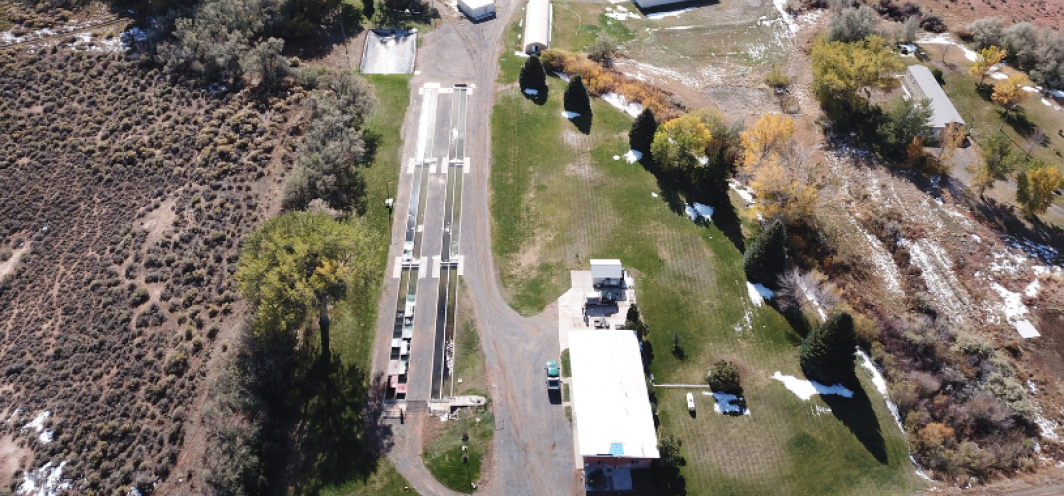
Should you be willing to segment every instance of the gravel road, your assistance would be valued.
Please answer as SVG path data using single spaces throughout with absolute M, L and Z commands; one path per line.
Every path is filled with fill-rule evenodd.
M 478 326 L 481 331 L 496 422 L 494 457 L 478 494 L 524 496 L 583 494 L 579 471 L 574 466 L 572 428 L 560 404 L 547 397 L 543 365 L 548 359 L 558 359 L 559 349 L 555 306 L 548 307 L 541 315 L 527 319 L 514 312 L 503 299 L 492 255 L 488 203 L 491 141 L 490 119 L 502 37 L 511 16 L 522 13 L 520 0 L 497 0 L 497 18 L 474 24 L 447 11 L 438 29 L 425 35 L 424 48 L 418 52 L 417 74 L 411 80 L 411 103 L 403 125 L 403 168 L 416 153 L 421 103 L 419 89 L 426 83 L 439 83 L 443 89 L 459 82 L 476 85 L 470 95 L 467 123 L 467 153 L 471 160 L 471 172 L 465 175 L 462 211 L 461 253 L 465 256 L 464 280 L 474 302 Z M 423 414 L 410 414 L 403 425 L 392 426 L 392 443 L 387 456 L 417 491 L 426 496 L 455 494 L 432 477 L 421 461 L 421 425 L 434 419 Z M 380 305 L 377 346 L 374 355 L 374 371 L 383 372 L 387 364 L 398 282 L 389 266 Z M 409 199 L 411 174 L 402 173 L 395 211 L 400 213 L 394 223 L 389 264 L 401 255 L 405 214 Z M 423 303 L 420 296 L 415 318 L 415 336 L 426 336 L 435 315 L 435 304 Z M 441 225 L 427 220 L 425 227 L 425 253 L 439 243 Z M 418 295 L 436 295 L 438 280 L 429 278 L 420 280 Z M 429 367 L 417 362 L 416 351 L 410 374 L 418 377 L 414 367 Z M 423 400 L 414 393 L 424 388 L 411 388 L 411 400 Z M 427 346 L 425 337 L 412 346 Z

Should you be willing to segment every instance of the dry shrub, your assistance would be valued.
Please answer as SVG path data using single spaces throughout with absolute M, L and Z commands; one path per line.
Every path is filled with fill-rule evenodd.
M 665 122 L 682 115 L 682 108 L 673 100 L 672 95 L 647 83 L 607 68 L 581 55 L 563 50 L 551 48 L 543 52 L 540 59 L 546 70 L 580 75 L 592 94 L 600 97 L 604 94 L 612 92 L 621 95 L 628 101 L 637 102 L 651 109 L 659 122 Z

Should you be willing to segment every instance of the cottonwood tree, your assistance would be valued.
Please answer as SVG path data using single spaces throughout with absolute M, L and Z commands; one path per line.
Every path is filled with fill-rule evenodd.
M 538 55 L 531 55 L 526 61 L 522 67 L 519 74 L 519 85 L 522 90 L 529 89 L 533 89 L 539 91 L 546 88 L 546 73 L 544 68 Z
M 1028 86 L 1032 83 L 1024 73 L 1017 73 L 994 85 L 994 90 L 992 96 L 992 100 L 996 103 L 1004 107 L 1007 118 L 1013 110 L 1029 96 L 1029 92 L 1024 90 L 1024 86 Z
M 815 380 L 829 384 L 843 382 L 852 377 L 857 343 L 857 336 L 852 316 L 845 312 L 835 312 L 828 317 L 823 324 L 811 331 L 803 341 L 799 353 L 800 363 L 807 376 Z
M 618 40 L 606 34 L 600 34 L 597 39 L 588 46 L 588 58 L 609 67 L 617 54 Z
M 629 131 L 629 141 L 631 149 L 645 152 L 649 151 L 654 140 L 655 134 L 658 129 L 658 124 L 655 116 L 653 112 L 650 108 L 645 108 L 635 119 Z
M 691 170 L 702 165 L 702 160 L 705 160 L 705 151 L 713 137 L 709 130 L 698 116 L 688 115 L 668 121 L 657 129 L 651 148 L 651 152 L 655 160 L 663 167 L 676 170 Z
M 743 165 L 746 172 L 752 172 L 767 159 L 773 155 L 777 155 L 784 144 L 792 138 L 796 130 L 794 120 L 790 117 L 774 113 L 770 113 L 761 117 L 745 131 L 740 134 L 741 141 L 744 151 Z
M 938 158 L 940 162 L 948 160 L 956 149 L 962 145 L 967 135 L 966 127 L 962 123 L 952 122 L 947 124 L 939 133 L 940 151 Z
M 982 85 L 985 78 L 992 68 L 1003 60 L 1007 55 L 1007 51 L 994 45 L 991 45 L 980 50 L 975 61 L 970 66 L 969 71 L 971 75 L 976 75 L 980 76 L 979 84 Z
M 256 332 L 267 337 L 276 333 L 294 333 L 304 325 L 309 312 L 316 306 L 320 309 L 322 355 L 327 356 L 329 349 L 328 322 L 328 302 L 340 299 L 350 291 L 362 291 L 368 282 L 375 239 L 360 221 L 337 222 L 324 213 L 291 212 L 268 220 L 261 229 L 250 234 L 244 241 L 236 277 L 240 292 L 256 309 Z
M 563 96 L 563 104 L 565 110 L 571 112 L 587 116 L 590 116 L 591 111 L 590 104 L 590 96 L 586 87 L 584 84 L 580 75 L 576 74 L 571 76 Z
M 750 183 L 750 188 L 757 194 L 758 201 L 754 207 L 756 212 L 766 219 L 778 219 L 789 225 L 796 225 L 810 220 L 819 196 L 819 187 L 816 181 L 816 168 L 807 167 L 806 152 L 801 151 L 792 143 L 789 153 L 775 156 L 757 169 Z
M 982 160 L 969 167 L 968 171 L 973 174 L 972 184 L 977 188 L 981 198 L 987 189 L 991 189 L 996 181 L 1006 180 L 1009 176 L 1022 161 L 1022 156 L 1013 147 L 1010 139 L 1003 133 L 997 132 L 980 144 Z
M 786 252 L 786 232 L 782 221 L 776 220 L 769 225 L 760 235 L 756 237 L 744 253 L 744 269 L 748 279 L 755 283 L 759 283 L 767 287 L 775 287 L 779 277 L 785 270 L 787 257 Z
M 1064 187 L 1064 175 L 1056 167 L 1036 161 L 1030 165 L 1027 171 L 1020 172 L 1017 178 L 1017 199 L 1026 214 L 1032 217 L 1046 212 L 1054 200 L 1054 191 Z
M 862 6 L 858 8 L 847 8 L 833 11 L 826 36 L 828 41 L 835 41 L 849 43 L 861 41 L 874 34 L 879 20 L 878 14 L 872 9 L 866 6 Z
M 849 110 L 859 109 L 866 105 L 873 89 L 890 90 L 897 88 L 901 83 L 893 75 L 904 67 L 899 59 L 879 36 L 872 35 L 856 43 L 831 42 L 822 37 L 817 39 L 812 49 L 814 81 L 813 88 L 817 98 L 831 114 L 837 117 Z

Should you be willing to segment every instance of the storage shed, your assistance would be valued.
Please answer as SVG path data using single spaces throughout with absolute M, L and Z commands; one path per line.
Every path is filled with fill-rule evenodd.
M 526 11 L 526 15 L 523 38 L 524 52 L 530 55 L 534 54 L 538 55 L 549 47 L 552 27 L 552 6 L 549 0 L 529 0 Z
M 593 284 L 596 288 L 602 286 L 620 286 L 624 283 L 625 273 L 620 260 L 616 259 L 590 259 L 592 280 Z
M 477 21 L 490 18 L 496 16 L 495 0 L 458 0 L 458 8 L 473 21 Z
M 951 123 L 966 124 L 929 69 L 921 65 L 913 65 L 908 67 L 907 71 L 903 79 L 904 86 L 912 98 L 919 100 L 929 99 L 932 113 L 929 123 L 934 133 L 938 133 Z

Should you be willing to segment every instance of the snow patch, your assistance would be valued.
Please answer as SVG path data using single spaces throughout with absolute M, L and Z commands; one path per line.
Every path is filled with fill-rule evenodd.
M 636 117 L 643 111 L 643 106 L 636 102 L 630 102 L 622 95 L 613 92 L 603 93 L 600 98 L 611 105 L 632 117 Z
M 783 21 L 791 35 L 796 34 L 799 28 L 794 18 L 786 9 L 788 0 L 773 0 L 773 5 L 779 13 Z
M 873 262 L 884 279 L 887 290 L 896 296 L 904 296 L 900 281 L 900 274 L 896 265 L 893 259 L 886 248 L 878 238 L 868 232 L 851 215 L 850 222 L 863 236 L 871 249 L 869 253 L 871 261 Z
M 28 470 L 23 476 L 23 481 L 15 492 L 21 496 L 56 496 L 71 488 L 71 484 L 62 479 L 62 475 L 63 469 L 68 462 L 64 461 L 53 468 L 50 461 L 37 470 Z
M 615 11 L 613 7 L 607 7 L 604 16 L 620 21 L 624 21 L 630 19 L 639 19 L 640 17 L 637 13 L 631 12 L 623 6 L 617 6 Z
M 1056 433 L 1056 428 L 1060 425 L 1057 421 L 1045 418 L 1040 415 L 1036 415 L 1034 418 L 1035 423 L 1039 427 L 1041 436 L 1042 438 L 1057 441 L 1061 441 L 1061 436 Z
M 538 95 L 538 90 L 530 88 L 529 88 L 522 90 L 525 94 L 533 96 Z
M 737 403 L 740 398 L 736 395 L 719 392 L 703 392 L 703 395 L 712 395 L 716 402 L 714 406 L 714 411 L 720 414 L 735 414 L 750 415 L 750 410 Z
M 579 117 L 582 115 L 574 112 L 564 111 L 562 111 L 561 114 L 564 117 L 568 119 L 573 119 Z
M 817 382 L 800 379 L 787 375 L 783 375 L 778 370 L 773 374 L 772 378 L 783 383 L 786 388 L 802 399 L 808 401 L 814 394 L 827 395 L 837 395 L 852 399 L 854 393 L 840 384 L 832 385 L 824 385 Z
M 531 55 L 524 53 L 526 52 L 518 51 L 514 51 L 514 55 L 518 57 L 525 58 L 529 58 L 530 56 Z
M 694 222 L 700 218 L 710 222 L 714 210 L 713 208 L 703 204 L 695 202 L 693 205 L 686 205 L 685 208 L 686 215 Z
M 1004 80 L 1010 77 L 1006 74 L 999 72 L 991 72 L 987 74 L 987 75 L 992 78 L 998 80 Z
M 1001 296 L 1004 301 L 1000 309 L 1005 315 L 1007 320 L 1019 333 L 1025 339 L 1041 336 L 1028 319 L 1022 318 L 1030 312 L 1022 301 L 1023 295 L 1008 290 L 996 282 L 991 282 L 991 288 Z
M 729 185 L 731 189 L 735 191 L 746 203 L 748 207 L 754 204 L 755 202 L 754 194 L 753 190 L 742 185 L 733 179 L 729 181 Z
M 967 60 L 974 62 L 978 59 L 978 54 L 965 46 L 954 41 L 952 37 L 949 33 L 943 33 L 932 35 L 928 34 L 922 35 L 918 41 L 921 44 L 935 44 L 956 46 L 962 50 Z
M 635 150 L 630 150 L 623 155 L 625 159 L 629 164 L 633 164 L 637 162 L 642 159 L 643 153 L 639 151 Z
M 31 429 L 40 432 L 44 429 L 44 423 L 52 414 L 52 412 L 46 410 L 37 415 L 33 420 L 26 424 L 21 428 L 24 430 L 29 430 Z

